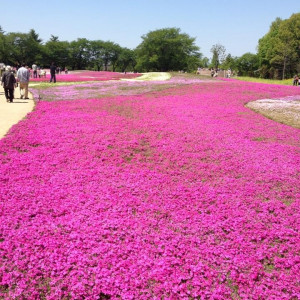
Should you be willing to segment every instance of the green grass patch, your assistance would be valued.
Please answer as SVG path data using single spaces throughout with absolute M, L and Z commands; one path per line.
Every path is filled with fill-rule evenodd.
M 46 82 L 33 82 L 29 84 L 30 89 L 31 88 L 38 89 L 45 89 L 54 87 L 59 86 L 65 86 L 81 84 L 85 84 L 99 82 L 97 81 L 81 81 L 79 82 L 58 82 L 54 83 Z
M 271 84 L 288 85 L 293 85 L 293 79 L 278 80 L 266 79 L 250 77 L 238 76 L 240 77 L 235 77 L 233 78 L 238 80 L 252 82 L 263 83 Z

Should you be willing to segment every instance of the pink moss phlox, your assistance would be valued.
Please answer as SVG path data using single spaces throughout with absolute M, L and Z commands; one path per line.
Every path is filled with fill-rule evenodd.
M 246 108 L 243 104 L 254 99 L 299 95 L 299 88 L 262 85 L 230 81 L 211 83 L 192 83 L 155 93 L 127 95 L 92 99 L 72 96 L 76 88 L 67 86 L 56 90 L 56 96 L 70 101 L 38 102 L 34 111 L 12 129 L 0 144 L 0 298 L 7 299 L 298 299 L 300 295 L 299 286 L 299 195 L 299 146 L 300 130 L 274 122 Z
M 98 81 L 119 80 L 123 78 L 127 79 L 139 77 L 141 75 L 138 73 L 120 73 L 116 72 L 100 71 L 101 72 L 93 71 L 84 71 L 80 72 L 76 71 L 77 72 L 71 72 L 68 74 L 61 73 L 56 75 L 56 78 L 58 82 L 68 82 L 89 81 Z M 31 78 L 30 81 L 35 82 L 48 82 L 50 79 L 50 75 L 49 70 L 46 75 L 46 77 L 36 78 Z

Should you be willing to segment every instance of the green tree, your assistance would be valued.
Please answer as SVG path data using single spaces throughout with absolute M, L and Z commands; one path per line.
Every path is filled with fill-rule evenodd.
M 231 54 L 228 54 L 222 64 L 221 67 L 225 70 L 231 69 L 232 70 L 237 70 L 237 59 L 239 58 L 235 57 L 232 57 Z
M 90 47 L 90 43 L 87 39 L 83 38 L 79 38 L 75 41 L 70 42 L 70 64 L 73 70 L 76 69 L 80 70 L 84 69 L 88 66 L 89 60 Z
M 40 63 L 43 55 L 43 48 L 42 41 L 39 37 L 37 33 L 32 29 L 27 33 L 9 33 L 4 37 L 5 43 L 5 62 L 14 65 L 20 65 L 23 61 L 29 65 L 35 63 Z
M 218 69 L 221 64 L 222 64 L 225 59 L 225 56 L 226 50 L 224 46 L 220 44 L 216 44 L 214 45 L 213 45 L 210 51 L 211 51 L 213 55 L 211 64 L 213 68 Z
M 58 37 L 52 35 L 49 41 L 47 41 L 44 47 L 44 55 L 42 63 L 45 66 L 50 66 L 51 62 L 55 62 L 56 65 L 61 67 L 64 68 L 70 64 L 70 43 L 66 41 L 59 41 Z
M 90 68 L 100 71 L 101 70 L 104 63 L 103 59 L 103 55 L 104 43 L 102 40 L 95 40 L 90 42 L 90 47 L 89 52 L 90 50 L 89 59 L 89 64 Z
M 6 60 L 6 64 L 13 64 L 20 65 L 23 63 L 22 62 L 30 64 L 30 62 L 28 62 L 28 56 L 32 57 L 31 56 L 30 49 L 31 48 L 28 42 L 28 34 L 24 33 L 16 32 L 17 33 L 12 32 L 14 33 L 8 33 L 6 36 L 6 45 L 8 52 L 8 56 Z
M 276 66 L 280 69 L 282 69 L 282 79 L 285 79 L 287 71 L 290 76 L 292 72 L 296 72 L 296 66 L 300 59 L 300 13 L 292 15 L 289 19 L 283 21 L 280 25 L 278 33 L 275 39 L 275 55 L 271 60 L 271 64 Z
M 27 50 L 28 50 L 27 57 L 27 61 L 31 66 L 34 62 L 35 63 L 40 65 L 44 54 L 43 52 L 44 48 L 42 44 L 42 40 L 39 36 L 35 31 L 34 29 L 31 29 L 28 34 L 28 38 L 27 43 L 28 43 Z
M 204 57 L 200 59 L 199 62 L 199 67 L 206 68 L 209 66 L 209 58 L 205 57 Z
M 0 27 L 0 62 L 7 62 L 9 59 L 9 55 L 10 51 L 9 46 L 7 40 L 7 38 L 4 31 L 3 30 L 1 26 Z
M 98 40 L 96 41 L 92 41 L 91 40 L 89 50 L 90 48 L 90 66 L 93 68 L 97 67 L 97 70 L 100 70 L 103 66 L 105 71 L 109 71 L 108 70 L 111 65 L 113 71 L 115 71 L 122 48 L 117 44 L 113 42 L 109 41 L 104 41 Z
M 278 18 L 271 24 L 269 32 L 259 40 L 258 49 L 258 54 L 260 66 L 260 71 L 261 77 L 275 77 L 284 78 L 287 76 L 292 76 L 297 70 L 300 59 L 300 13 L 292 15 L 289 19 L 283 20 Z
M 49 42 L 50 41 L 55 42 L 59 41 L 59 37 L 57 36 L 51 35 Z
M 31 42 L 35 42 L 39 44 L 42 42 L 42 39 L 40 39 L 38 34 L 36 33 L 34 29 L 31 29 L 28 34 L 29 39 Z
M 118 59 L 118 63 L 117 64 L 120 69 L 122 72 L 126 72 L 129 67 L 131 67 L 131 71 L 132 69 L 133 71 L 136 64 L 136 60 L 135 53 L 133 50 L 126 48 L 122 48 L 121 52 Z
M 179 28 L 166 28 L 152 31 L 147 34 L 142 36 L 142 43 L 136 48 L 137 58 L 137 64 L 136 68 L 140 71 L 158 71 L 183 70 L 187 71 L 196 69 L 200 62 L 201 55 L 198 48 L 195 44 L 195 39 L 184 33 L 181 33 Z
M 236 66 L 238 70 L 238 74 L 244 76 L 255 76 L 257 72 L 257 76 L 258 74 L 259 60 L 257 55 L 248 52 L 243 55 L 236 60 Z
M 108 68 L 109 63 L 112 67 L 112 68 L 114 72 L 118 61 L 119 56 L 121 52 L 121 47 L 117 44 L 110 41 L 106 41 L 108 42 L 104 42 L 103 47 L 102 56 L 104 64 L 105 70 L 106 72 L 108 69 Z

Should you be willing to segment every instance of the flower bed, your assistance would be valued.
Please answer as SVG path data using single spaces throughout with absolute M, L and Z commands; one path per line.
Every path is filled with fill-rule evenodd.
M 126 79 L 135 78 L 141 75 L 137 73 L 127 73 L 107 72 L 103 71 L 99 72 L 93 71 L 86 71 L 80 72 L 76 71 L 78 72 L 71 72 L 68 74 L 56 74 L 56 78 L 57 82 L 68 82 L 89 81 L 98 81 L 119 80 L 124 78 Z M 49 82 L 50 80 L 50 76 L 49 71 L 46 77 L 36 78 L 31 78 L 30 81 L 33 82 Z
M 299 130 L 269 120 L 247 109 L 243 104 L 255 99 L 297 95 L 298 88 L 226 81 L 222 82 L 192 84 L 158 92 L 93 99 L 76 99 L 68 101 L 38 102 L 35 111 L 11 130 L 9 135 L 0 141 L 0 250 L 0 297 L 15 299 L 173 299 L 296 299 L 299 295 L 298 275 L 299 253 Z M 70 87 L 55 96 L 62 99 Z
M 81 82 L 77 84 L 66 87 L 66 83 L 61 84 L 59 83 L 55 85 L 48 83 L 37 86 L 33 86 L 31 91 L 35 99 L 41 98 L 46 101 L 56 101 L 75 100 L 80 98 L 89 99 L 100 97 L 105 97 L 123 95 L 135 95 L 148 93 L 152 91 L 163 90 L 167 88 L 172 88 L 197 83 L 206 82 L 215 83 L 218 81 L 213 81 L 194 79 L 170 78 L 172 79 L 157 81 L 155 83 L 145 80 L 147 81 L 101 81 L 89 83 Z
M 150 81 L 154 81 L 169 80 L 171 78 L 171 74 L 166 72 L 148 72 L 150 73 L 145 73 L 141 76 L 137 78 L 131 79 L 121 79 L 123 80 L 136 81 L 134 80 Z

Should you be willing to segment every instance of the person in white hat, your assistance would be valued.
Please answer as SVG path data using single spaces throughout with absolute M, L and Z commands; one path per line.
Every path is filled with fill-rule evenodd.
M 6 66 L 6 71 L 3 73 L 1 81 L 3 87 L 5 92 L 5 96 L 7 100 L 7 102 L 13 102 L 14 96 L 14 89 L 16 85 L 16 80 L 14 75 L 11 70 L 11 68 L 10 66 Z

